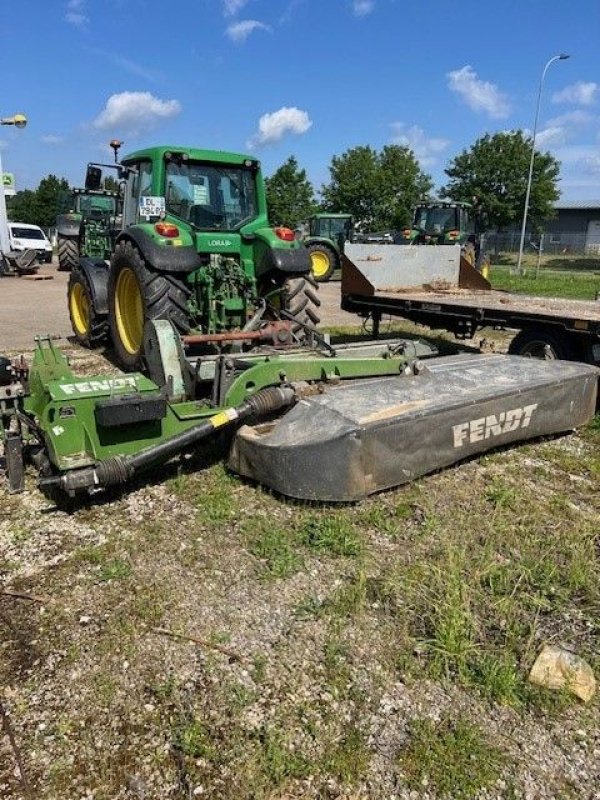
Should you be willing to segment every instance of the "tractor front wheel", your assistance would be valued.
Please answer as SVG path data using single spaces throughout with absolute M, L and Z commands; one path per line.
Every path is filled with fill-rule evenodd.
M 333 273 L 338 267 L 338 259 L 336 254 L 333 249 L 320 243 L 312 243 L 307 246 L 311 262 L 311 273 L 315 281 L 320 282 L 324 282 L 329 281 Z
M 59 237 L 58 242 L 58 271 L 70 271 L 78 266 L 79 258 L 79 246 L 77 238 L 65 238 Z
M 126 369 L 133 370 L 142 367 L 144 325 L 147 320 L 169 319 L 182 334 L 190 330 L 187 307 L 190 291 L 183 275 L 155 271 L 131 241 L 117 243 L 112 257 L 108 285 L 109 322 L 111 336 L 118 359 Z
M 89 283 L 87 277 L 80 270 L 76 269 L 70 273 L 67 293 L 69 314 L 73 331 L 77 342 L 84 347 L 91 348 L 100 346 L 106 339 L 108 332 L 108 325 L 105 315 L 98 314 L 95 308 Z

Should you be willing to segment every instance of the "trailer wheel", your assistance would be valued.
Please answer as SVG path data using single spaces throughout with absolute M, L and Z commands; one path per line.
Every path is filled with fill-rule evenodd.
M 572 343 L 566 337 L 562 338 L 559 333 L 553 330 L 541 326 L 524 329 L 514 337 L 509 347 L 509 354 L 518 355 L 547 360 L 578 360 L 576 350 Z
M 109 324 L 111 336 L 118 359 L 126 369 L 136 369 L 142 367 L 144 325 L 147 320 L 169 319 L 181 333 L 187 333 L 190 328 L 187 306 L 190 292 L 184 276 L 173 273 L 163 273 L 155 270 L 147 263 L 138 249 L 129 240 L 116 245 L 111 261 L 108 286 Z
M 72 328 L 76 339 L 79 344 L 88 348 L 99 347 L 105 340 L 108 333 L 108 324 L 105 316 L 97 313 L 93 302 L 91 290 L 87 277 L 80 270 L 76 269 L 70 273 L 67 293 L 69 314 Z
M 311 262 L 311 272 L 312 276 L 316 282 L 325 282 L 329 281 L 333 273 L 338 267 L 338 259 L 335 251 L 326 245 L 315 242 L 307 246 Z
M 79 256 L 79 249 L 78 240 L 74 238 L 64 238 L 60 237 L 58 241 L 58 271 L 69 271 L 76 268 L 78 266 Z

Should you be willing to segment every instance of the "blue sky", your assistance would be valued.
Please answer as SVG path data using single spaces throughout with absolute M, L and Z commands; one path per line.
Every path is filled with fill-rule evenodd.
M 0 134 L 4 170 L 16 173 L 18 188 L 32 188 L 50 171 L 81 186 L 87 161 L 112 159 L 106 143 L 113 137 L 125 140 L 123 153 L 147 145 L 167 143 L 246 152 L 255 152 L 268 175 L 293 153 L 318 189 L 328 179 L 331 156 L 357 145 L 409 144 L 439 187 L 445 181 L 444 168 L 450 159 L 485 133 L 522 128 L 532 131 L 539 80 L 545 62 L 558 52 L 570 53 L 571 59 L 551 64 L 544 83 L 537 143 L 560 159 L 562 200 L 600 198 L 600 4 L 595 0 L 478 0 L 410 0 L 181 0 L 169 3 L 148 0 L 0 0 L 0 115 L 24 112 L 30 121 L 24 132 L 2 126 Z

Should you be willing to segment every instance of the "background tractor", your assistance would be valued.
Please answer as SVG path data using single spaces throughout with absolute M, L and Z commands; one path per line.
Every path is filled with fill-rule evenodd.
M 341 268 L 340 260 L 344 250 L 345 242 L 352 239 L 353 233 L 353 220 L 351 215 L 343 213 L 318 213 L 311 216 L 308 221 L 309 225 L 308 235 L 304 237 L 304 243 L 310 254 L 312 275 L 317 282 L 324 282 L 330 279 L 335 270 Z
M 81 257 L 70 276 L 68 299 L 71 322 L 78 341 L 87 346 L 98 344 L 109 332 L 119 362 L 126 368 L 137 368 L 142 361 L 144 328 L 148 320 L 169 319 L 181 334 L 195 334 L 197 343 L 230 345 L 255 335 L 268 320 L 285 319 L 293 340 L 300 341 L 319 320 L 317 310 L 319 303 L 316 284 L 311 275 L 308 251 L 289 228 L 269 227 L 264 182 L 259 162 L 253 157 L 225 152 L 165 146 L 141 150 L 126 157 L 116 167 L 124 184 L 122 225 L 115 238 L 109 266 L 97 258 Z M 102 165 L 88 165 L 86 189 L 98 189 L 102 179 Z M 113 143 L 116 155 L 120 143 Z
M 68 211 L 57 216 L 57 228 L 59 270 L 70 270 L 77 266 L 80 256 L 101 259 L 109 259 L 116 227 L 120 201 L 118 193 L 106 190 L 75 189 L 70 197 Z
M 416 207 L 412 226 L 404 228 L 396 239 L 396 243 L 401 244 L 453 245 L 460 244 L 463 258 L 467 260 L 471 266 L 478 266 L 480 262 L 480 255 L 481 243 L 479 233 L 478 216 L 472 204 L 464 202 L 435 200 L 430 202 L 424 202 Z

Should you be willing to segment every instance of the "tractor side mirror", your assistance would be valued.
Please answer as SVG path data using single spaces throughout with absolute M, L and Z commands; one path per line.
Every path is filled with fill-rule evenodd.
M 100 168 L 94 166 L 88 165 L 86 173 L 85 185 L 85 189 L 94 191 L 101 189 L 102 176 L 102 172 Z

